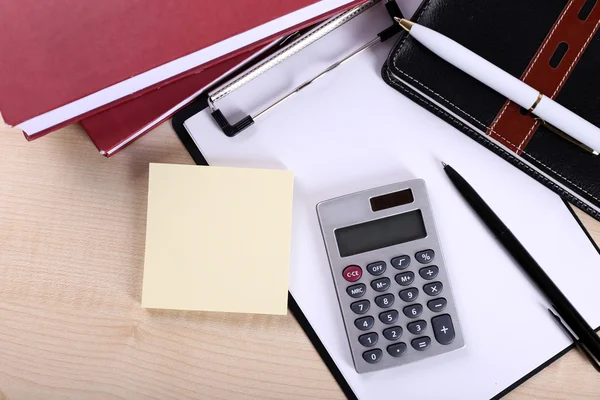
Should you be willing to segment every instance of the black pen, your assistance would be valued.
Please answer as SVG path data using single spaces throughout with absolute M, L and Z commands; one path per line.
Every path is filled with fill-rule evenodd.
M 560 318 L 555 320 L 568 332 L 572 332 L 577 337 L 576 346 L 581 349 L 589 360 L 594 363 L 594 367 L 598 370 L 598 360 L 600 360 L 600 339 L 595 332 L 525 248 L 508 228 L 462 176 L 450 166 L 442 162 L 444 170 L 453 184 L 462 196 L 478 215 L 498 240 L 518 263 L 526 274 L 548 300 Z

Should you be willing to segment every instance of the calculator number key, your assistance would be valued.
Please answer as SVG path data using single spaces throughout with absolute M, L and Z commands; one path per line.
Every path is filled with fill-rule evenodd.
M 426 350 L 430 345 L 431 344 L 431 340 L 428 336 L 424 336 L 424 337 L 417 338 L 412 340 L 411 343 L 412 346 L 415 350 L 422 351 Z
M 378 276 L 384 273 L 386 269 L 386 263 L 383 261 L 379 261 L 377 262 L 371 263 L 367 265 L 366 269 L 371 275 Z
M 412 288 L 406 289 L 399 292 L 399 296 L 403 301 L 407 302 L 411 302 L 415 300 L 418 296 L 419 292 L 417 288 L 413 287 Z
M 402 327 L 398 326 L 394 326 L 383 330 L 383 335 L 387 340 L 391 341 L 395 341 L 399 339 L 402 335 L 403 331 Z
M 424 285 L 423 287 L 423 291 L 430 296 L 435 296 L 439 295 L 442 291 L 443 289 L 443 285 L 441 282 L 437 281 Z
M 419 304 L 415 304 L 410 306 L 404 307 L 403 312 L 407 317 L 412 318 L 416 318 L 420 316 L 423 310 L 423 306 Z
M 354 282 L 360 279 L 362 275 L 362 270 L 359 266 L 355 265 L 351 265 L 347 267 L 343 270 L 342 274 L 345 279 L 350 282 Z
M 423 320 L 418 320 L 420 321 L 416 321 L 409 323 L 407 326 L 407 330 L 408 328 L 409 332 L 415 335 L 421 334 L 426 328 L 427 326 L 427 322 Z
M 375 303 L 381 308 L 388 308 L 393 305 L 395 299 L 393 294 L 389 293 L 388 294 L 382 295 L 375 298 Z
M 358 284 L 347 287 L 346 292 L 353 298 L 359 298 L 363 296 L 366 292 L 366 285 L 361 283 L 362 284 Z
M 433 250 L 429 249 L 428 250 L 424 250 L 416 253 L 415 258 L 419 263 L 423 264 L 427 264 L 433 261 L 434 257 L 435 257 L 435 253 Z
M 410 264 L 411 260 L 409 256 L 407 255 L 403 255 L 394 258 L 390 260 L 391 265 L 395 268 L 399 270 L 403 270 L 407 268 Z
M 374 332 L 369 333 L 360 335 L 358 339 L 361 344 L 366 347 L 371 347 L 375 345 L 378 341 L 378 334 Z
M 371 286 L 375 291 L 379 292 L 383 292 L 387 290 L 390 287 L 391 283 L 390 279 L 386 277 L 387 278 L 382 278 L 374 280 L 371 282 Z
M 362 301 L 358 301 L 351 304 L 350 307 L 353 312 L 357 314 L 362 314 L 366 313 L 369 309 L 370 308 L 370 304 L 369 300 L 360 300 Z
M 445 345 L 452 343 L 455 337 L 455 333 L 452 321 L 450 315 L 446 314 L 432 318 L 432 326 L 434 333 L 436 339 L 440 344 Z
M 387 347 L 387 352 L 393 357 L 399 357 L 403 355 L 406 352 L 407 346 L 405 343 L 401 342 L 400 343 L 394 344 Z
M 394 310 L 390 310 L 390 311 L 383 312 L 379 314 L 379 318 L 382 323 L 387 324 L 392 324 L 396 322 L 398 318 L 399 314 L 398 311 Z
M 427 307 L 432 311 L 436 312 L 440 312 L 444 310 L 447 304 L 447 300 L 446 299 L 442 297 L 443 298 L 439 298 L 432 300 L 431 300 L 427 303 Z
M 382 350 L 380 349 L 372 349 L 374 350 L 370 350 L 363 353 L 363 358 L 367 363 L 374 364 L 380 361 L 382 357 Z
M 431 280 L 435 278 L 438 274 L 439 273 L 439 269 L 436 265 L 432 265 L 427 267 L 422 268 L 419 270 L 419 274 L 423 279 L 427 280 Z
M 413 272 L 409 271 L 407 272 L 401 273 L 396 275 L 395 278 L 396 281 L 399 285 L 406 286 L 410 285 L 414 281 L 415 275 Z
M 356 319 L 354 323 L 356 327 L 360 330 L 364 331 L 369 330 L 373 327 L 374 323 L 374 318 L 371 316 L 366 316 L 368 317 L 364 317 Z

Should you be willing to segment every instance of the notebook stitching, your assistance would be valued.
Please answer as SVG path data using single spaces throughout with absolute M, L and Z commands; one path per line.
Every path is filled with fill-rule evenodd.
M 540 164 L 575 187 L 588 195 L 595 200 L 600 202 L 600 199 L 567 178 L 536 158 L 534 156 L 523 150 L 522 153 L 527 155 Z M 401 70 L 397 69 L 402 73 L 442 99 L 464 114 L 468 115 L 473 120 L 485 128 L 487 128 L 485 124 L 475 118 L 446 99 Z M 423 100 L 432 107 L 445 114 L 455 122 L 461 126 L 468 128 L 464 124 L 438 108 L 434 105 L 425 99 Z M 388 78 L 396 83 L 396 86 L 406 91 L 397 81 L 387 70 Z M 495 133 L 504 141 L 514 147 L 516 145 L 497 133 L 497 131 L 491 130 Z
M 571 0 L 563 11 L 559 19 L 550 32 L 550 33 L 545 39 L 540 49 L 536 54 L 531 64 L 529 65 L 524 74 L 522 80 L 526 79 L 533 67 L 537 62 L 541 54 L 554 34 L 557 28 L 560 24 L 569 8 L 570 8 L 574 1 L 575 0 Z M 494 132 L 495 127 L 505 112 L 512 101 L 508 100 L 504 105 L 501 111 L 498 115 L 494 120 L 490 126 L 490 130 Z M 534 127 L 536 126 L 536 121 L 534 123 L 523 140 L 522 141 L 517 148 L 520 152 L 523 144 L 532 132 Z

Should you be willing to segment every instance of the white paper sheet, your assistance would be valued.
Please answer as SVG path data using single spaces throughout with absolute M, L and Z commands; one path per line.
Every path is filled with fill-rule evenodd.
M 594 297 L 600 277 L 600 256 L 559 197 L 523 173 L 385 84 L 380 76 L 380 69 L 392 45 L 388 42 L 355 58 L 257 121 L 255 125 L 234 138 L 228 138 L 221 133 L 206 111 L 193 117 L 184 124 L 211 165 L 291 169 L 295 173 L 290 291 L 359 399 L 485 399 L 493 397 L 569 345 L 569 340 L 546 312 L 547 303 L 503 249 L 493 238 L 449 182 L 440 165 L 440 159 L 451 164 L 471 183 L 513 231 L 592 326 L 600 325 L 600 310 Z M 466 344 L 462 350 L 388 370 L 359 375 L 354 371 L 314 206 L 320 201 L 359 190 L 417 177 L 424 179 L 427 184 Z M 351 50 L 370 40 L 390 22 L 382 7 L 376 7 L 217 104 L 234 122 L 239 110 L 255 111 Z

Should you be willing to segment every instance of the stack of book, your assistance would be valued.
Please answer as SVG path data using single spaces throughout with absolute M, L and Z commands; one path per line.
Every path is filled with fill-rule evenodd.
M 319 22 L 358 4 L 365 0 L 265 0 L 258 2 L 251 0 L 230 0 L 226 2 L 185 0 L 154 1 L 150 2 L 111 0 L 100 2 L 70 0 L 42 3 L 31 0 L 25 0 L 6 5 L 0 16 L 0 23 L 4 31 L 0 38 L 3 58 L 0 62 L 0 110 L 6 124 L 21 129 L 28 140 L 33 140 L 71 123 L 80 122 L 100 152 L 108 158 L 168 118 L 218 78 L 239 66 L 269 44 L 287 35 Z

